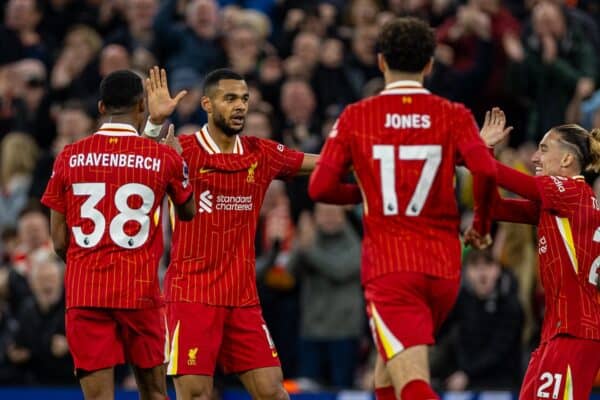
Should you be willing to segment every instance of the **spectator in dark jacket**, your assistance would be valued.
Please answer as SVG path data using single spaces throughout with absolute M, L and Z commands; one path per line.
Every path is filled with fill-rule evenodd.
M 446 380 L 446 389 L 460 391 L 473 388 L 496 388 L 517 387 L 520 379 L 521 347 L 520 343 L 523 321 L 522 308 L 518 300 L 517 285 L 515 278 L 494 259 L 490 252 L 473 250 L 466 255 L 464 263 L 464 283 L 449 322 L 457 328 L 457 338 L 453 345 L 456 356 L 456 369 Z
M 54 255 L 44 250 L 32 254 L 33 264 L 29 279 L 33 297 L 24 302 L 18 316 L 18 329 L 15 336 L 14 345 L 10 347 L 9 356 L 13 362 L 27 366 L 32 375 L 34 382 L 41 384 L 75 384 L 76 380 L 73 374 L 74 366 L 68 350 L 68 346 L 65 334 L 65 306 L 62 279 L 63 275 L 63 264 Z

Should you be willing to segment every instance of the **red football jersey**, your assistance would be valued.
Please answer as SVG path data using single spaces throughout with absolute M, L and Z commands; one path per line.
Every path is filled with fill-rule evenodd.
M 489 157 L 471 113 L 463 106 L 431 94 L 415 81 L 401 81 L 389 85 L 378 95 L 348 106 L 334 126 L 321 154 L 320 162 L 337 170 L 345 170 L 352 166 L 362 191 L 364 203 L 364 232 L 362 262 L 363 282 L 394 271 L 420 272 L 440 277 L 456 278 L 460 271 L 459 215 L 455 198 L 455 165 L 463 159 L 470 168 L 476 163 L 474 157 Z
M 581 338 L 600 340 L 600 294 L 596 286 L 600 263 L 600 206 L 593 191 L 581 176 L 575 179 L 551 176 L 535 177 L 542 198 L 542 202 L 538 232 L 538 248 L 540 263 L 540 274 L 545 293 L 546 310 L 542 330 L 542 341 L 548 340 L 558 334 L 567 334 Z
M 69 230 L 69 240 L 65 281 L 67 307 L 145 308 L 160 305 L 161 299 L 157 271 L 160 255 L 157 250 L 156 238 L 160 233 L 160 206 L 166 192 L 177 205 L 187 201 L 192 192 L 188 179 L 187 167 L 181 156 L 168 147 L 139 136 L 134 128 L 126 124 L 104 124 L 95 134 L 66 147 L 57 157 L 51 177 L 42 200 L 43 204 L 66 215 L 66 220 Z
M 177 221 L 174 228 L 171 261 L 165 279 L 165 294 L 167 301 L 197 302 L 214 305 L 231 306 L 242 306 L 258 304 L 256 282 L 254 241 L 259 213 L 266 190 L 273 179 L 290 177 L 296 174 L 300 167 L 304 157 L 303 153 L 295 151 L 275 142 L 254 137 L 237 137 L 233 154 L 222 154 L 208 133 L 206 127 L 192 135 L 180 137 L 184 157 L 190 168 L 190 181 L 195 192 L 198 212 L 192 221 L 187 222 Z

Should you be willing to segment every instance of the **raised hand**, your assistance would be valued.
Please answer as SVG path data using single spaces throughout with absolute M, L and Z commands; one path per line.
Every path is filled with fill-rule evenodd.
M 167 82 L 167 77 L 165 69 L 160 69 L 156 66 L 155 66 L 149 70 L 149 75 L 145 82 L 145 86 L 147 95 L 147 100 L 150 117 L 150 119 L 153 124 L 160 125 L 172 114 L 180 100 L 187 94 L 186 90 L 180 91 L 173 99 L 170 95 Z
M 480 131 L 480 136 L 488 147 L 493 147 L 507 137 L 510 132 L 512 131 L 513 127 L 505 127 L 506 123 L 506 118 L 504 113 L 499 107 L 495 107 L 490 111 L 486 112 L 484 123 Z

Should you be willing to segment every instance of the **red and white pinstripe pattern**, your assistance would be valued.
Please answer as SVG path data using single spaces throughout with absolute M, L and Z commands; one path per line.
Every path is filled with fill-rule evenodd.
M 303 160 L 303 153 L 286 148 L 281 144 L 252 137 L 237 138 L 239 144 L 235 154 L 225 154 L 215 151 L 200 131 L 194 135 L 182 136 L 180 140 L 183 150 L 183 156 L 190 168 L 190 181 L 194 189 L 197 204 L 210 194 L 211 206 L 205 205 L 190 222 L 177 221 L 174 231 L 170 265 L 165 278 L 165 295 L 168 301 L 196 302 L 214 305 L 239 306 L 258 304 L 256 285 L 254 241 L 258 216 L 266 189 L 273 179 L 290 177 L 296 174 Z M 219 202 L 219 196 L 250 199 L 251 209 L 235 210 L 218 209 L 218 204 L 232 204 Z
M 542 341 L 548 340 L 558 334 L 568 334 L 580 338 L 600 340 L 600 294 L 594 285 L 589 280 L 591 267 L 600 255 L 600 242 L 593 240 L 600 227 L 600 213 L 593 191 L 582 179 L 559 178 L 546 176 L 536 178 L 543 200 L 543 206 L 538 227 L 540 274 L 545 293 L 546 307 L 542 332 Z
M 455 167 L 473 141 L 480 141 L 476 124 L 470 112 L 463 106 L 430 94 L 415 82 L 399 82 L 390 86 L 380 95 L 369 98 L 347 107 L 334 127 L 321 154 L 321 162 L 335 168 L 345 169 L 352 166 L 362 191 L 365 204 L 362 277 L 365 282 L 378 276 L 397 271 L 418 272 L 452 279 L 460 274 L 459 216 L 455 199 L 454 180 Z M 405 211 L 423 171 L 424 160 L 399 160 L 399 146 L 441 145 L 441 161 L 422 210 L 418 216 L 406 216 Z M 395 184 L 393 188 L 397 196 L 398 215 L 384 215 L 380 160 L 375 159 L 373 154 L 375 145 L 385 145 L 393 147 Z M 399 128 L 385 127 L 388 114 L 412 115 L 430 115 L 431 128 Z
M 191 187 L 185 184 L 183 159 L 171 149 L 139 136 L 131 126 L 119 124 L 104 124 L 98 133 L 65 148 L 56 159 L 52 176 L 42 199 L 43 204 L 65 214 L 69 230 L 73 227 L 80 227 L 84 233 L 90 233 L 95 227 L 91 219 L 81 217 L 81 207 L 89 196 L 73 195 L 73 184 L 84 183 L 105 183 L 105 195 L 95 207 L 104 216 L 106 227 L 99 243 L 92 248 L 82 248 L 75 242 L 74 235 L 70 233 L 65 280 L 67 307 L 143 308 L 156 306 L 162 301 L 157 276 L 157 268 L 160 255 L 156 250 L 161 228 L 153 216 L 168 191 L 177 203 L 185 201 L 191 194 Z M 148 238 L 140 248 L 128 249 L 117 246 L 109 236 L 109 224 L 119 213 L 114 201 L 116 190 L 128 183 L 140 183 L 154 191 L 155 199 L 150 212 L 150 229 Z M 160 159 L 160 170 L 120 167 L 86 166 L 71 167 L 68 161 L 72 155 L 91 153 L 130 154 Z M 127 235 L 135 235 L 141 227 L 137 222 L 129 221 L 122 228 Z M 140 207 L 141 197 L 134 195 L 129 198 L 130 207 Z

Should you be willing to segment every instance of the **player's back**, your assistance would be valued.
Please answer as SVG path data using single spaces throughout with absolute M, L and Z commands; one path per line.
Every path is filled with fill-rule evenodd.
M 90 306 L 128 308 L 139 308 L 155 306 L 161 302 L 157 276 L 157 267 L 160 255 L 155 250 L 157 236 L 160 232 L 160 204 L 176 173 L 175 169 L 184 165 L 179 157 L 172 149 L 140 137 L 130 125 L 106 124 L 97 133 L 66 147 L 57 159 L 45 201 L 54 209 L 52 197 L 57 197 L 62 192 L 64 211 L 70 235 L 67 257 L 66 283 L 67 289 L 67 306 Z
M 444 277 L 457 277 L 460 267 L 460 248 L 458 238 L 459 216 L 455 199 L 455 166 L 470 142 L 479 140 L 477 127 L 469 111 L 463 106 L 433 95 L 421 87 L 403 87 L 401 82 L 394 88 L 388 88 L 380 94 L 352 105 L 347 111 L 347 128 L 351 133 L 350 143 L 353 167 L 362 190 L 365 207 L 364 223 L 365 227 L 363 280 L 394 271 L 416 271 Z
M 538 233 L 539 242 L 540 274 L 546 297 L 546 310 L 542 335 L 542 340 L 547 340 L 558 334 L 567 334 L 582 338 L 600 340 L 600 294 L 597 288 L 597 282 L 600 265 L 600 206 L 591 187 L 580 177 L 576 179 L 546 176 L 538 178 L 538 183 L 543 189 L 543 204 Z

